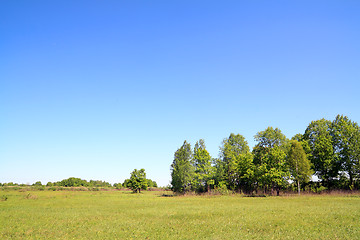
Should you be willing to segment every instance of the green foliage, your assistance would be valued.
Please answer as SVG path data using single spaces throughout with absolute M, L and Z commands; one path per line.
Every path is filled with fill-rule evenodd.
M 215 195 L 217 193 L 223 195 L 225 195 L 230 194 L 230 190 L 229 192 L 227 185 L 225 181 L 222 181 L 218 182 L 215 186 L 214 191 Z
M 42 186 L 42 185 L 41 181 L 38 181 L 34 183 L 33 186 Z
M 51 191 L 55 191 L 59 190 L 58 187 L 57 187 L 51 186 L 53 187 L 49 187 L 48 190 Z
M 333 146 L 333 142 L 332 137 L 330 133 L 331 129 L 331 122 L 322 118 L 321 120 L 313 121 L 311 122 L 305 131 L 304 139 L 308 141 L 311 151 L 311 155 L 310 159 L 314 167 L 315 172 L 318 177 L 325 183 L 329 186 L 329 182 L 338 176 L 340 168 L 339 164 L 336 159 Z
M 190 144 L 184 141 L 183 145 L 175 152 L 174 157 L 173 163 L 171 165 L 171 175 L 172 180 L 171 182 L 173 192 L 183 193 L 191 189 L 191 183 L 194 177 L 195 170 L 192 161 L 192 153 Z
M 254 169 L 252 161 L 252 156 L 247 142 L 243 136 L 239 134 L 235 135 L 236 134 L 231 133 L 229 137 L 223 140 L 222 146 L 220 148 L 220 159 L 216 162 L 216 166 L 217 170 L 216 173 L 218 182 L 223 181 L 227 183 L 228 188 L 234 191 L 239 189 L 246 190 L 252 184 L 252 180 Z
M 51 187 L 51 186 L 68 187 L 79 187 L 98 188 L 108 188 L 113 186 L 109 183 L 105 181 L 97 180 L 90 180 L 89 182 L 86 180 L 81 179 L 79 178 L 71 177 L 58 182 L 53 183 L 49 182 L 48 182 L 46 186 Z
M 63 180 L 54 184 L 57 186 L 68 187 L 72 187 L 89 186 L 89 183 L 85 180 L 79 178 L 72 177 Z
M 49 182 L 45 185 L 48 187 L 51 187 L 55 185 L 51 182 Z
M 123 185 L 124 188 L 130 188 L 130 179 L 125 179 L 122 185 Z
M 152 187 L 157 188 L 158 187 L 156 181 L 150 180 L 152 179 L 147 179 L 147 183 L 149 188 L 154 188 Z
M 106 188 L 112 187 L 113 186 L 109 183 L 105 181 L 97 180 L 90 180 L 87 186 L 91 187 L 95 187 Z
M 37 185 L 35 186 L 32 187 L 36 190 L 43 191 L 45 190 L 45 186 L 41 185 Z
M 141 190 L 146 190 L 148 186 L 148 182 L 146 178 L 146 176 L 145 169 L 139 169 L 141 170 L 134 169 L 132 173 L 131 174 L 130 180 L 128 186 L 131 189 L 136 193 L 137 192 L 141 193 Z
M 277 193 L 279 196 L 279 190 L 287 185 L 289 176 L 288 166 L 287 168 L 286 163 L 286 155 L 288 147 L 288 139 L 281 132 L 278 128 L 268 127 L 265 131 L 259 132 L 254 137 L 256 141 L 258 141 L 257 145 L 253 148 L 254 162 L 256 169 L 254 174 L 257 181 L 257 187 L 261 187 L 265 191 L 269 189 L 273 190 L 277 189 Z
M 123 187 L 121 183 L 114 183 L 113 186 L 114 187 L 117 189 L 122 189 L 122 187 Z
M 254 137 L 255 141 L 259 142 L 258 143 L 257 145 L 262 147 L 265 148 L 272 148 L 276 146 L 280 147 L 282 148 L 287 146 L 288 140 L 284 134 L 282 134 L 281 130 L 277 128 L 274 129 L 273 127 L 269 127 L 263 131 L 258 132 Z
M 332 126 L 331 133 L 333 141 L 333 146 L 336 156 L 337 160 L 341 166 L 341 170 L 346 172 L 350 179 L 348 188 L 351 188 L 354 183 L 354 179 L 359 177 L 360 163 L 359 165 L 360 157 L 360 129 L 357 123 L 352 121 L 345 116 L 341 115 L 337 115 L 336 119 L 332 122 Z
M 18 186 L 18 184 L 16 183 L 11 182 L 7 183 L 4 183 L 3 186 Z
M 257 171 L 258 171 L 257 175 L 260 175 L 259 180 L 259 184 L 264 190 L 269 189 L 275 190 L 280 191 L 279 190 L 287 185 L 287 181 L 289 177 L 289 173 L 286 164 L 286 155 L 284 151 L 280 147 L 276 146 L 271 148 L 263 155 L 262 164 L 258 166 Z
M 298 191 L 300 195 L 300 184 L 303 183 L 308 182 L 311 178 L 313 172 L 311 169 L 311 164 L 309 160 L 308 160 L 305 152 L 302 146 L 298 141 L 294 140 L 292 140 L 287 160 L 288 160 L 288 164 L 290 171 L 291 174 L 293 178 L 297 183 Z
M 213 172 L 214 172 L 213 168 L 211 164 L 211 157 L 209 153 L 206 149 L 205 143 L 203 139 L 200 139 L 195 145 L 194 149 L 193 158 L 193 162 L 195 170 L 194 173 L 194 178 L 192 182 L 192 186 L 195 191 L 200 192 L 210 191 L 210 186 L 213 185 L 212 178 L 213 180 Z

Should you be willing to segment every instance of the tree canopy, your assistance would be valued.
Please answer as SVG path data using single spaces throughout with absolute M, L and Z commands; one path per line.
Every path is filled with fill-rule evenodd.
M 219 158 L 212 158 L 206 149 L 204 140 L 200 139 L 195 145 L 193 150 L 187 141 L 175 152 L 173 162 L 171 166 L 172 188 L 175 192 L 184 192 L 192 190 L 200 192 L 227 188 L 227 190 L 247 193 L 256 192 L 260 189 L 267 193 L 278 192 L 282 189 L 296 188 L 299 193 L 301 188 L 313 191 L 319 191 L 316 189 L 360 189 L 360 126 L 344 115 L 339 115 L 332 121 L 322 119 L 310 122 L 303 134 L 299 133 L 292 137 L 291 141 L 283 134 L 279 128 L 268 127 L 263 131 L 258 132 L 254 137 L 256 144 L 251 151 L 245 138 L 240 134 L 232 133 L 221 142 Z M 311 182 L 313 174 L 317 176 L 320 182 Z
M 146 178 L 146 176 L 145 169 L 139 169 L 141 170 L 134 169 L 131 173 L 130 180 L 127 186 L 135 192 L 141 192 L 141 190 L 146 190 L 148 186 L 148 181 Z

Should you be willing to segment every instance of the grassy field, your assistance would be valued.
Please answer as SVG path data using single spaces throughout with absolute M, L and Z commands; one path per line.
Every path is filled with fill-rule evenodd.
M 253 198 L 236 195 L 222 196 L 198 196 L 164 197 L 162 192 L 147 192 L 140 194 L 116 191 L 106 192 L 32 191 L 27 192 L 11 191 L 0 191 L 0 239 L 360 239 L 360 196 L 306 196 Z

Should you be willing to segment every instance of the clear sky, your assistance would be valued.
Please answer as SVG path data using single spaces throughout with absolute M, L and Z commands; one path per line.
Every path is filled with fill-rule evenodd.
M 170 167 L 175 152 L 186 139 L 193 145 L 198 139 L 203 138 L 211 155 L 217 158 L 221 141 L 233 132 L 242 134 L 252 148 L 255 144 L 253 135 L 269 126 L 278 127 L 289 138 L 298 133 L 303 133 L 310 121 L 322 118 L 333 120 L 337 114 L 343 114 L 360 124 L 360 1 L 183 1 L 5 1 L 0 2 L 0 182 L 32 183 L 39 180 L 44 183 L 72 177 L 122 183 L 134 168 L 145 168 L 148 177 L 164 186 L 170 183 Z

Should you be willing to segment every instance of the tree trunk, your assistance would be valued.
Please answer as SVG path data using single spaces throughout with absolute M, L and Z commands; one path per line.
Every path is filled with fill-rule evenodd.
M 297 183 L 298 187 L 298 194 L 300 197 L 300 184 L 298 179 Z

